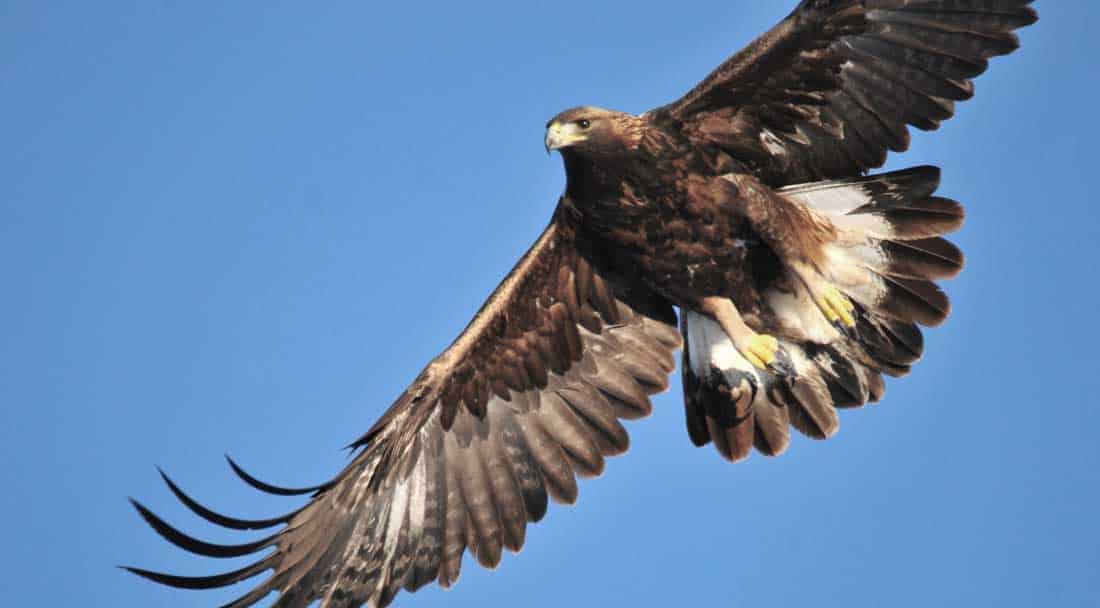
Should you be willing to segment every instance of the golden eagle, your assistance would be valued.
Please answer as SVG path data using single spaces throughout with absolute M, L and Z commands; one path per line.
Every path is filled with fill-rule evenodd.
M 638 116 L 586 106 L 565 111 L 548 122 L 545 145 L 563 157 L 568 182 L 546 230 L 453 344 L 427 367 L 373 426 L 354 443 L 354 460 L 329 482 L 293 490 L 262 483 L 229 461 L 241 478 L 256 489 L 279 495 L 312 495 L 307 505 L 282 517 L 244 521 L 202 507 L 165 476 L 169 489 L 198 516 L 233 530 L 281 529 L 246 545 L 215 545 L 185 535 L 135 501 L 141 516 L 168 541 L 195 554 L 223 558 L 268 552 L 246 568 L 211 576 L 184 577 L 131 568 L 134 573 L 174 588 L 220 588 L 268 572 L 268 578 L 227 606 L 246 607 L 277 591 L 278 607 L 388 605 L 402 587 L 412 592 L 435 580 L 446 587 L 456 583 L 466 549 L 486 568 L 499 564 L 503 549 L 521 550 L 527 524 L 543 518 L 550 498 L 567 505 L 578 499 L 576 478 L 600 475 L 606 457 L 626 452 L 629 439 L 621 421 L 650 413 L 649 396 L 666 388 L 681 346 L 687 430 L 696 446 L 711 443 L 730 461 L 745 459 L 753 449 L 774 456 L 788 448 L 790 426 L 813 438 L 826 439 L 838 430 L 837 411 L 883 398 L 883 375 L 903 376 L 922 355 L 921 325 L 938 325 L 949 315 L 949 300 L 933 281 L 959 273 L 964 257 L 943 235 L 961 226 L 963 207 L 936 194 L 940 172 L 932 166 L 867 176 L 909 143 L 908 125 L 930 131 L 953 114 L 953 103 L 973 96 L 972 79 L 985 71 L 988 59 L 1017 49 L 1015 30 L 1038 20 L 1029 0 L 804 0 L 782 22 L 719 67 L 679 100 Z

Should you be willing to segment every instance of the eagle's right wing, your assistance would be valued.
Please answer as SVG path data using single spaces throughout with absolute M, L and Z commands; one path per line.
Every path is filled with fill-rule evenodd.
M 989 58 L 1013 52 L 1019 45 L 1013 31 L 1038 20 L 1030 0 L 804 0 L 786 19 L 721 65 L 682 98 L 649 113 L 655 119 L 679 120 L 691 136 L 721 145 L 772 187 L 854 176 L 884 164 L 888 150 L 903 151 L 909 146 L 908 125 L 931 131 L 954 114 L 954 102 L 968 99 L 974 94 L 972 79 L 985 71 Z
M 195 589 L 222 588 L 269 571 L 270 577 L 227 606 L 250 607 L 274 592 L 280 596 L 274 606 L 303 608 L 318 600 L 323 608 L 388 605 L 401 588 L 413 591 L 435 580 L 447 587 L 457 580 L 464 551 L 468 548 L 483 566 L 496 567 L 505 548 L 517 551 L 523 546 L 526 524 L 543 518 L 549 497 L 570 504 L 578 497 L 575 477 L 601 474 L 605 457 L 625 452 L 629 438 L 620 420 L 646 416 L 652 408 L 648 396 L 666 388 L 680 341 L 672 306 L 640 285 L 613 284 L 580 255 L 557 222 L 552 224 L 500 285 L 461 336 L 423 372 L 371 429 L 353 445 L 359 450 L 351 463 L 330 483 L 294 491 L 258 482 L 231 462 L 235 471 L 254 488 L 281 495 L 313 494 L 307 506 L 284 517 L 255 521 L 225 517 L 197 503 L 165 477 L 174 494 L 197 515 L 215 524 L 240 531 L 284 527 L 266 538 L 240 545 L 213 545 L 183 534 L 135 501 L 135 506 L 148 523 L 168 541 L 189 552 L 220 559 L 274 551 L 242 569 L 208 577 L 183 577 L 130 568 L 131 572 L 172 587 Z

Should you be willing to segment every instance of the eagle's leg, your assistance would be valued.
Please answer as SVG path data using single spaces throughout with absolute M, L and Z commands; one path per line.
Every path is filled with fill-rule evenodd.
M 731 300 L 720 297 L 706 297 L 701 302 L 701 311 L 714 319 L 731 340 L 735 348 L 754 366 L 762 370 L 770 368 L 778 361 L 780 347 L 777 339 L 771 335 L 757 333 L 748 326 Z
M 837 239 L 836 228 L 832 223 L 807 207 L 783 196 L 759 182 L 756 178 L 742 174 L 731 174 L 724 179 L 736 186 L 735 192 L 729 196 L 738 203 L 738 210 L 750 224 L 755 232 L 799 278 L 804 283 L 815 303 L 827 320 L 843 332 L 855 326 L 855 306 L 841 291 L 820 272 L 815 265 L 824 255 L 826 247 Z
M 803 262 L 794 262 L 790 266 L 806 286 L 819 309 L 829 322 L 841 329 L 855 327 L 855 305 L 838 288 L 826 279 L 816 270 Z

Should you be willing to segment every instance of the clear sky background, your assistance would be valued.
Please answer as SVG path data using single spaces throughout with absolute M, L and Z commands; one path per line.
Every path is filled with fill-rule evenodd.
M 639 112 L 671 100 L 788 11 L 792 1 L 724 0 L 665 2 L 387 3 L 163 2 L 0 2 L 0 459 L 3 603 L 13 606 L 211 607 L 244 592 L 194 593 L 160 588 L 112 568 L 121 563 L 188 574 L 207 574 L 235 566 L 183 554 L 155 536 L 124 501 L 135 495 L 181 528 L 213 541 L 241 542 L 244 538 L 212 529 L 175 502 L 153 469 L 161 464 L 191 493 L 221 511 L 252 518 L 286 512 L 298 503 L 259 495 L 235 479 L 221 460 L 226 451 L 268 481 L 304 486 L 327 478 L 346 462 L 340 448 L 367 428 L 431 357 L 448 344 L 545 224 L 564 183 L 560 160 L 543 152 L 543 124 L 560 110 L 583 102 Z M 678 377 L 650 419 L 632 424 L 633 448 L 598 480 L 583 482 L 577 508 L 556 507 L 529 535 L 527 548 L 488 574 L 468 558 L 457 588 L 400 595 L 404 606 L 746 606 L 1100 606 L 1098 287 L 1100 220 L 1095 187 L 1100 4 L 1087 0 L 1042 0 L 1040 24 L 1022 33 L 1024 48 L 978 80 L 978 93 L 938 134 L 916 134 L 912 153 L 890 159 L 892 169 L 929 162 L 944 167 L 943 194 L 966 203 L 970 220 L 956 240 L 968 254 L 968 269 L 947 287 L 956 307 L 949 324 L 928 334 L 927 356 L 910 377 L 890 383 L 884 404 L 843 414 L 841 434 L 824 444 L 797 438 L 787 456 L 730 466 L 711 449 L 691 448 L 684 427 Z

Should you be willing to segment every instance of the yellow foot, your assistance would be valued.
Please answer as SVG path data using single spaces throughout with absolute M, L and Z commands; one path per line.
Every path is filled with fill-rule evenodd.
M 832 284 L 828 284 L 818 299 L 818 304 L 828 320 L 833 323 L 839 321 L 844 325 L 850 328 L 855 326 L 855 320 L 853 316 L 855 309 L 853 303 Z
M 776 338 L 770 335 L 764 334 L 753 333 L 751 337 L 746 341 L 743 347 L 739 349 L 743 356 L 753 365 L 759 369 L 768 369 L 777 359 L 779 348 L 779 344 Z

